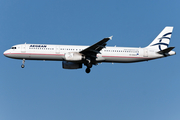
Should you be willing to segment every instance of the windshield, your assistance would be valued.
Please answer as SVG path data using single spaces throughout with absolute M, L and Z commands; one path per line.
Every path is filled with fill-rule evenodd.
M 11 49 L 16 49 L 16 47 L 11 47 Z

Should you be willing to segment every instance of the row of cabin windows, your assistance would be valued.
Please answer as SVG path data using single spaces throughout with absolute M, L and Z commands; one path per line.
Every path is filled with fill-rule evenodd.
M 139 53 L 139 51 L 135 51 L 125 50 L 104 50 L 104 52 L 128 52 L 135 53 Z M 34 47 L 30 48 L 32 47 L 28 48 L 31 49 L 36 49 L 49 50 L 54 50 L 54 48 L 48 48 Z M 80 51 L 84 49 L 76 49 L 64 48 L 60 48 L 60 50 L 69 50 L 76 51 L 74 50 L 78 51 L 79 50 Z M 16 47 L 12 47 L 11 49 L 16 49 Z
M 140 51 L 132 51 L 120 50 L 104 50 L 104 52 L 125 52 L 138 53 Z M 74 51 L 74 50 L 78 51 L 78 49 L 72 49 L 64 48 L 59 49 L 62 50 L 70 50 Z M 79 49 L 79 51 L 83 50 L 84 49 Z
M 44 48 L 32 47 L 28 48 L 31 49 L 37 49 L 50 50 L 54 50 L 54 48 Z M 11 47 L 11 49 L 18 49 L 16 47 Z M 20 47 L 18 47 L 19 50 Z
M 36 49 L 49 50 L 54 50 L 54 48 L 49 48 L 37 47 L 31 47 L 28 49 Z
M 69 50 L 76 51 L 74 50 L 78 51 L 79 50 L 80 51 L 84 49 L 75 49 L 63 48 L 59 49 L 62 50 Z
M 128 52 L 135 53 L 139 53 L 139 51 L 135 51 L 127 50 L 103 50 L 106 52 Z

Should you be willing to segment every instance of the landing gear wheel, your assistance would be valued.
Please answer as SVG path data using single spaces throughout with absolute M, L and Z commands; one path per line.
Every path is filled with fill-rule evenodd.
M 21 67 L 22 68 L 26 67 L 25 66 L 24 63 L 25 65 L 25 59 L 23 59 Z
M 21 68 L 24 68 L 26 66 L 23 64 L 22 63 Z
M 91 69 L 90 71 L 90 68 L 86 68 L 86 73 L 90 73 Z

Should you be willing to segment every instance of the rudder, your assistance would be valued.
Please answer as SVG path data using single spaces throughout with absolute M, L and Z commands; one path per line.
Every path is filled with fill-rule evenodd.
M 168 26 L 166 27 L 165 27 L 157 37 L 145 48 L 149 48 L 161 50 L 165 49 L 169 46 L 171 35 L 172 35 L 173 27 Z

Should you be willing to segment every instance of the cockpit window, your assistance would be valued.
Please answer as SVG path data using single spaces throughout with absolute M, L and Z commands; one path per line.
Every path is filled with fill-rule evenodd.
M 11 49 L 16 49 L 16 47 L 11 47 Z

